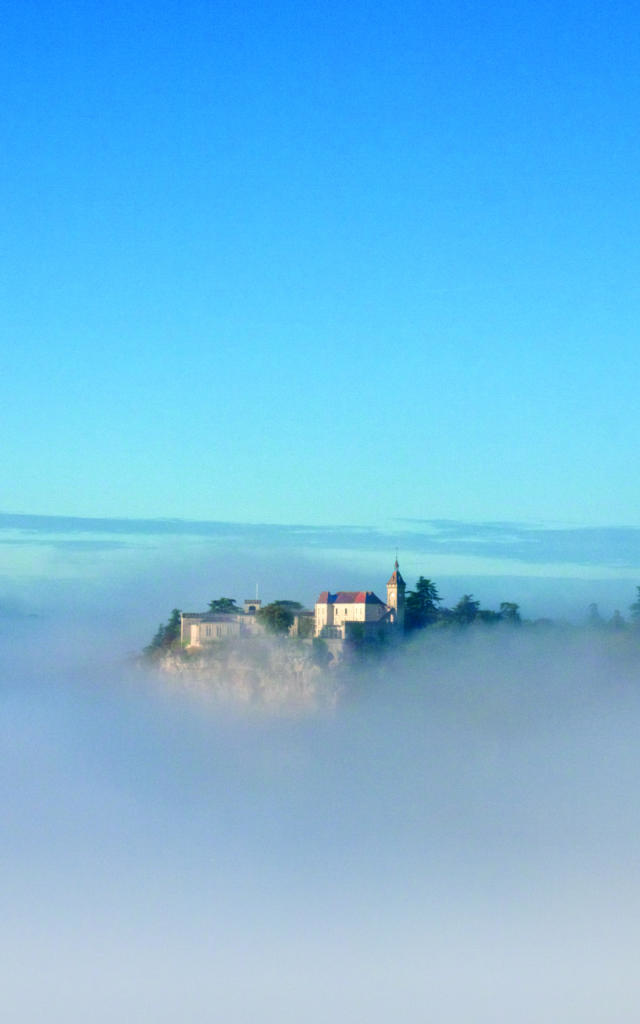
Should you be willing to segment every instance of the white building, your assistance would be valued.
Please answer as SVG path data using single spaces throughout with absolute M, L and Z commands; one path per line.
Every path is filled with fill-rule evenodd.
M 256 611 L 261 607 L 261 601 L 244 601 L 245 611 L 237 614 L 208 612 L 198 613 L 181 612 L 181 644 L 187 647 L 201 647 L 224 640 L 256 635 L 264 633 L 264 626 L 256 619 Z
M 241 632 L 241 624 L 237 615 L 206 613 L 181 613 L 181 643 L 188 647 L 199 647 L 222 640 L 239 637 Z
M 398 563 L 396 559 L 393 572 L 387 584 L 387 600 L 386 604 L 372 591 L 340 591 L 333 593 L 326 591 L 321 593 L 315 605 L 315 636 L 326 639 L 342 640 L 383 636 L 397 631 L 401 632 L 404 626 L 405 583 L 400 573 Z

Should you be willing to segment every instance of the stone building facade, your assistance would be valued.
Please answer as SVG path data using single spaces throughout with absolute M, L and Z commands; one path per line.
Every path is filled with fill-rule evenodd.
M 249 612 L 237 614 L 226 614 L 206 612 L 202 613 L 194 613 L 182 612 L 181 617 L 181 644 L 186 647 L 204 647 L 220 641 L 264 634 L 264 627 L 256 618 L 255 613 Z M 250 602 L 257 605 L 261 602 Z
M 315 604 L 315 637 L 330 640 L 368 639 L 402 633 L 404 627 L 405 593 L 406 587 L 396 558 L 393 572 L 387 584 L 387 602 L 385 603 L 372 591 L 339 591 L 335 593 L 323 590 Z

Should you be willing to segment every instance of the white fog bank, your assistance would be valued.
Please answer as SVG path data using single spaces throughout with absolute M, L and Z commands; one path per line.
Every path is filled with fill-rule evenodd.
M 340 677 L 340 699 L 306 713 L 263 714 L 260 707 L 211 701 L 109 656 L 108 632 L 77 657 L 66 636 L 42 625 L 2 639 L 0 720 L 2 817 L 3 1017 L 14 1022 L 226 1022 L 469 1022 L 634 1022 L 639 994 L 635 953 L 640 935 L 638 730 L 640 726 L 640 643 L 608 636 L 519 630 L 421 638 L 381 662 L 373 660 Z

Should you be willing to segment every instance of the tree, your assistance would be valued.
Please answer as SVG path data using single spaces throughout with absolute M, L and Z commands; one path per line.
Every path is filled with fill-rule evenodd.
M 293 605 L 297 610 L 302 607 L 297 602 L 281 601 L 276 601 L 267 605 L 257 612 L 257 619 L 264 624 L 266 630 L 271 633 L 276 634 L 286 634 L 293 623 L 294 617 L 294 612 L 291 607 Z
M 179 609 L 173 609 L 167 623 L 160 625 L 150 644 L 145 649 L 145 654 L 152 656 L 163 652 L 176 644 L 180 640 L 181 624 L 181 614 Z
M 410 630 L 423 628 L 438 620 L 438 605 L 441 601 L 436 585 L 432 580 L 421 576 L 417 581 L 415 590 L 407 592 L 405 603 L 405 629 Z
M 521 624 L 521 618 L 518 604 L 513 602 L 501 602 L 500 606 L 499 615 L 500 619 L 503 621 L 513 625 L 517 625 Z
M 620 631 L 626 629 L 626 623 L 624 619 L 621 615 L 619 610 L 616 609 L 609 623 L 609 627 L 615 631 Z
M 588 606 L 587 615 L 587 625 L 591 628 L 600 628 L 603 624 L 603 620 L 599 612 L 597 603 L 592 603 Z
M 241 610 L 237 607 L 235 599 L 231 599 L 226 597 L 222 597 L 218 599 L 210 601 L 209 606 L 209 611 L 213 613 L 224 614 L 241 614 Z
M 170 645 L 180 638 L 181 628 L 181 613 L 179 609 L 173 609 L 165 629 L 165 640 L 168 646 Z
M 502 619 L 501 613 L 493 610 L 485 609 L 478 609 L 476 616 L 476 619 L 486 624 L 494 624 L 499 623 Z
M 473 599 L 473 595 L 465 594 L 452 610 L 453 619 L 460 624 L 467 625 L 471 623 L 476 617 L 478 613 L 480 605 L 479 601 Z
M 634 626 L 640 627 L 640 586 L 636 587 L 637 592 L 636 601 L 630 605 L 630 609 L 632 622 Z

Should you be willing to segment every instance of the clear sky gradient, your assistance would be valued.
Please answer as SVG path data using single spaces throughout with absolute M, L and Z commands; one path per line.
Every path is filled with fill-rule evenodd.
M 2 366 L 3 446 L 0 508 L 11 512 L 71 516 L 173 517 L 267 523 L 356 524 L 401 517 L 565 523 L 585 526 L 640 525 L 637 462 L 640 180 L 638 10 L 632 4 L 517 2 L 338 3 L 58 2 L 26 0 L 3 6 L 2 51 Z

